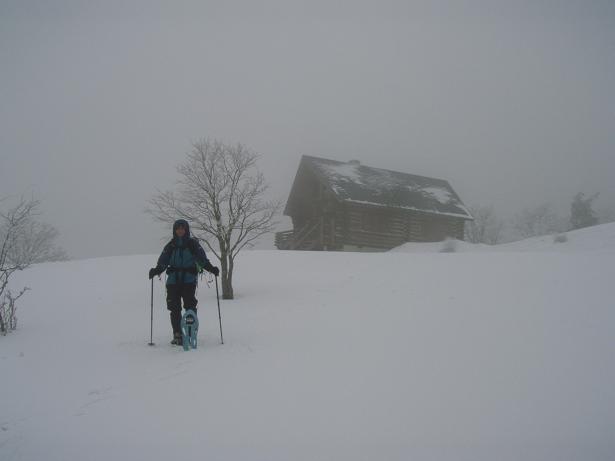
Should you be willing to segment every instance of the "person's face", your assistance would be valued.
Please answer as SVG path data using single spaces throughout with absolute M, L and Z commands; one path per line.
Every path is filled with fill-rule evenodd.
M 180 226 L 177 227 L 175 232 L 176 236 L 181 238 L 182 237 L 184 236 L 186 231 L 185 232 L 185 227 L 180 225 Z

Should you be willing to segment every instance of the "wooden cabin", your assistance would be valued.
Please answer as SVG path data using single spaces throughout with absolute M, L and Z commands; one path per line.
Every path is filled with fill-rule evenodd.
M 364 166 L 357 161 L 343 162 L 303 155 L 283 214 L 292 218 L 293 230 L 276 233 L 275 242 L 277 248 L 283 250 L 377 251 L 385 251 L 407 242 L 427 242 L 440 241 L 450 237 L 463 240 L 465 221 L 473 219 L 459 197 L 447 181 L 443 180 Z

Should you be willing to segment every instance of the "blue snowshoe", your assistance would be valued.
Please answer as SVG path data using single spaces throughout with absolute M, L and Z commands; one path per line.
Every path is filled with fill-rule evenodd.
M 185 312 L 182 317 L 181 323 L 182 335 L 182 345 L 185 351 L 188 351 L 190 348 L 195 349 L 197 348 L 197 338 L 198 328 L 199 324 L 198 319 L 196 312 L 190 309 Z

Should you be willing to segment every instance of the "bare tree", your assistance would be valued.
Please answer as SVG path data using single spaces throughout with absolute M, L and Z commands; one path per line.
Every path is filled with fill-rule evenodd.
M 262 173 L 257 170 L 256 165 L 258 156 L 241 144 L 229 145 L 216 140 L 203 139 L 194 143 L 186 159 L 177 168 L 180 178 L 177 182 L 177 191 L 159 191 L 149 202 L 148 212 L 161 222 L 171 222 L 178 218 L 183 218 L 190 222 L 195 233 L 220 260 L 223 299 L 233 299 L 234 295 L 232 282 L 236 256 L 245 247 L 252 244 L 258 238 L 273 231 L 275 226 L 274 218 L 279 211 L 280 203 L 265 201 L 264 196 L 268 186 Z
M 557 216 L 552 210 L 550 204 L 543 204 L 531 209 L 526 209 L 516 215 L 513 221 L 513 227 L 518 231 L 522 238 L 526 238 L 560 232 L 567 230 L 563 219 Z
M 47 261 L 66 259 L 66 255 L 63 250 L 54 244 L 58 234 L 57 230 L 51 226 L 37 221 L 35 219 L 40 203 L 35 199 L 26 200 L 22 198 L 19 203 L 6 211 L 0 212 L 0 330 L 4 335 L 9 330 L 16 328 L 16 302 L 29 288 L 21 289 L 17 295 L 13 295 L 9 289 L 9 282 L 11 277 L 15 272 L 24 270 L 36 263 Z
M 474 218 L 474 220 L 466 224 L 466 240 L 475 243 L 486 243 L 492 245 L 499 243 L 504 227 L 504 221 L 498 218 L 495 213 L 493 206 L 476 206 L 470 208 L 470 212 Z

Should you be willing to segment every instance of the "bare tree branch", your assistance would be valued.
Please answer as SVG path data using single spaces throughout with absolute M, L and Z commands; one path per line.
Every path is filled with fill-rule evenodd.
M 566 227 L 565 222 L 553 212 L 550 204 L 543 204 L 531 209 L 525 209 L 514 217 L 513 225 L 522 238 L 527 238 L 565 231 Z
M 497 217 L 492 206 L 477 206 L 469 208 L 474 220 L 466 224 L 466 239 L 473 243 L 484 243 L 492 245 L 499 243 L 504 226 L 504 221 Z

